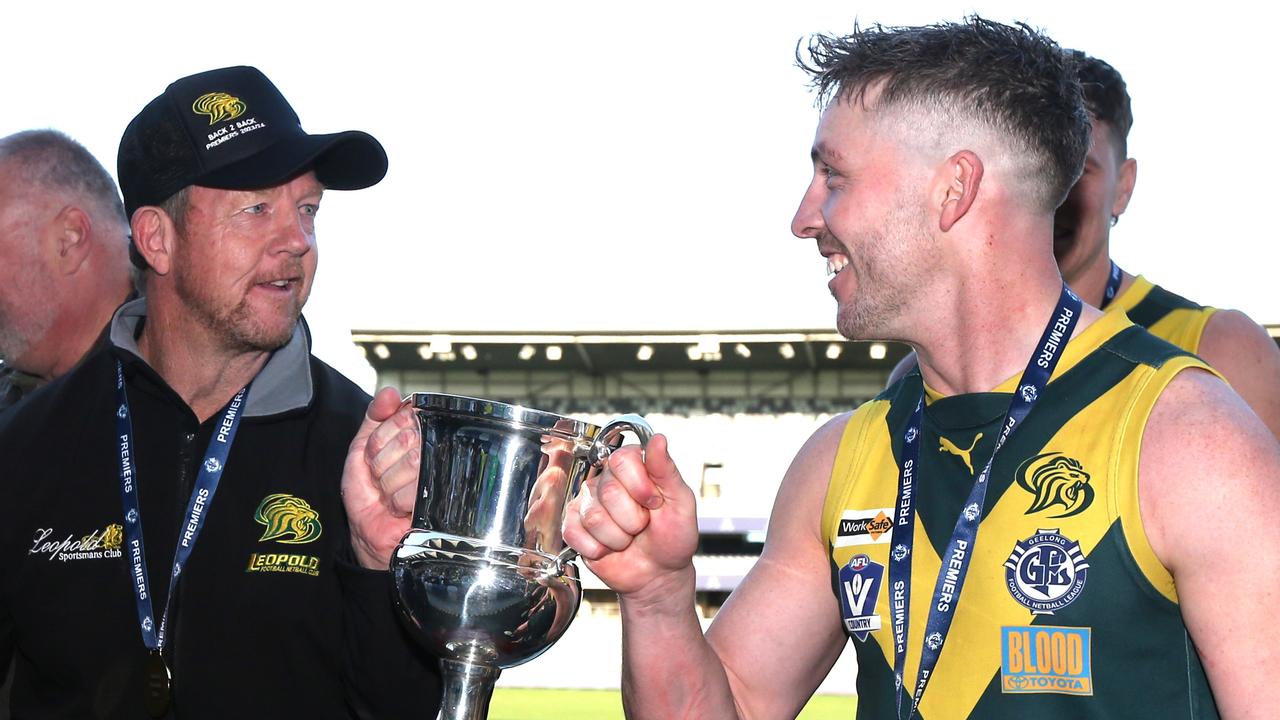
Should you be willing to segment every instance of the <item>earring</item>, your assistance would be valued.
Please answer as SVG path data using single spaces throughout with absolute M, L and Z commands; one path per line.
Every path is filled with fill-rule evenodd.
M 1110 221 L 1110 223 L 1111 227 L 1115 227 L 1117 225 L 1119 217 L 1116 215 L 1112 215 Z

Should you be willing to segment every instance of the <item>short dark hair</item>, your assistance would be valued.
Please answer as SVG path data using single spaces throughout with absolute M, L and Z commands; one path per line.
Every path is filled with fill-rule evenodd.
M 1120 160 L 1127 158 L 1127 138 L 1133 123 L 1131 101 L 1124 78 L 1114 67 L 1102 60 L 1090 56 L 1079 50 L 1069 50 L 1076 65 L 1078 79 L 1081 85 L 1086 108 L 1092 117 L 1107 124 L 1113 131 Z
M 34 129 L 15 133 L 0 139 L 0 162 L 15 162 L 22 167 L 24 183 L 47 190 L 69 192 L 98 205 L 97 209 L 127 225 L 122 202 L 114 180 L 100 162 L 81 144 L 64 133 L 53 129 Z
M 1030 154 L 1043 166 L 1043 191 L 1038 198 L 1049 210 L 1060 204 L 1080 174 L 1089 146 L 1090 123 L 1085 113 L 1072 59 L 1048 37 L 1022 23 L 1011 27 L 972 15 L 961 22 L 912 27 L 857 26 L 849 36 L 815 35 L 797 48 L 797 63 L 811 75 L 821 103 L 836 100 L 862 101 L 868 88 L 880 86 L 876 110 L 913 104 L 932 105 L 968 113 L 1012 140 L 1018 149 Z

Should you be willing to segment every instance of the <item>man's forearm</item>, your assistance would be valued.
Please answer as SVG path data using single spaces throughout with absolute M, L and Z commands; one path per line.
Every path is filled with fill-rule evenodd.
M 622 686 L 624 707 L 629 720 L 669 720 L 673 718 L 734 718 L 738 716 L 728 677 L 721 661 L 704 637 L 693 600 L 693 573 L 691 567 L 686 590 L 670 593 L 653 601 L 620 599 L 623 624 L 623 655 Z

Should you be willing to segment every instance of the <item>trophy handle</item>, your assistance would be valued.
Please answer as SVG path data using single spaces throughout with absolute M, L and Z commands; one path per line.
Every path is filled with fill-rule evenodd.
M 587 453 L 586 459 L 595 468 L 601 467 L 616 447 L 615 443 L 624 431 L 630 431 L 638 437 L 642 449 L 646 446 L 655 433 L 643 417 L 633 414 L 625 414 L 617 417 L 606 423 L 592 443 Z
M 643 417 L 633 414 L 626 414 L 616 417 L 605 424 L 588 449 L 586 458 L 592 467 L 600 468 L 616 448 L 623 432 L 630 431 L 636 435 L 643 450 L 655 434 L 652 428 Z M 578 557 L 578 553 L 567 545 L 557 556 L 558 566 L 562 573 L 564 563 L 570 562 Z

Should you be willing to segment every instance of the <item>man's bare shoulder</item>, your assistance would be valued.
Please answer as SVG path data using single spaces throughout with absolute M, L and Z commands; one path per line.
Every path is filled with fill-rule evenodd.
M 1206 503 L 1249 506 L 1251 497 L 1265 505 L 1278 499 L 1276 476 L 1280 469 L 1280 446 L 1245 401 L 1222 380 L 1202 370 L 1187 370 L 1174 377 L 1155 404 L 1143 434 L 1139 483 L 1139 493 L 1143 520 L 1157 555 L 1173 570 L 1180 556 L 1178 538 L 1184 535 L 1181 522 L 1206 510 Z
M 1197 353 L 1213 367 L 1219 371 L 1276 436 L 1280 436 L 1280 350 L 1267 331 L 1242 312 L 1234 310 L 1217 311 L 1207 322 Z
M 1202 357 L 1205 352 L 1216 354 L 1233 351 L 1238 352 L 1242 350 L 1265 354 L 1280 353 L 1280 349 L 1265 329 L 1242 311 L 1229 309 L 1216 311 L 1206 323 L 1199 347 Z

